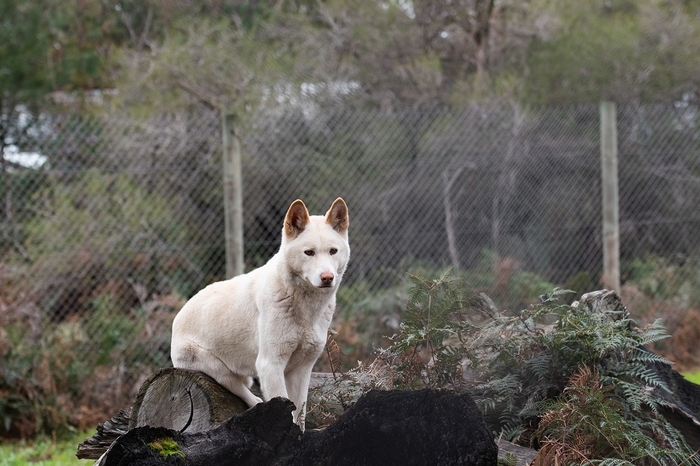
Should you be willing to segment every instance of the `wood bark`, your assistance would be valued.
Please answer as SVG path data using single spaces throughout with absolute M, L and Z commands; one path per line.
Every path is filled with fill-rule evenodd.
M 461 173 L 467 167 L 461 166 L 455 169 L 451 173 L 447 170 L 442 173 L 442 177 L 444 182 L 443 191 L 443 202 L 445 213 L 445 226 L 448 242 L 448 250 L 450 254 L 451 261 L 453 268 L 460 269 L 459 252 L 457 246 L 457 242 L 454 227 L 451 190 L 453 185 Z
M 97 426 L 95 435 L 86 439 L 81 443 L 78 446 L 76 455 L 78 459 L 97 459 L 106 452 L 116 439 L 128 431 L 129 420 L 131 415 L 131 407 L 120 411 L 116 416 L 102 423 Z
M 537 450 L 520 446 L 505 440 L 500 439 L 496 442 L 498 447 L 498 458 L 510 464 L 512 459 L 515 459 L 514 466 L 529 466 L 537 455 Z

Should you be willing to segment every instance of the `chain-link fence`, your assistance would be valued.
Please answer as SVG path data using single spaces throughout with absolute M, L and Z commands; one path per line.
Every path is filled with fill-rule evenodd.
M 351 217 L 352 259 L 343 285 L 357 302 L 396 283 L 411 266 L 435 269 L 447 266 L 473 273 L 474 284 L 492 290 L 519 285 L 510 279 L 520 273 L 521 281 L 565 285 L 576 277 L 597 288 L 602 266 L 599 107 L 529 108 L 490 106 L 456 109 L 437 108 L 392 112 L 308 107 L 271 111 L 242 122 L 245 268 L 261 266 L 278 248 L 284 213 L 293 199 L 303 198 L 312 214 L 324 213 L 338 195 L 346 199 Z M 34 338 L 50 324 L 61 332 L 57 338 L 81 345 L 87 367 L 118 360 L 127 365 L 167 366 L 171 318 L 186 299 L 208 283 L 224 278 L 225 265 L 220 116 L 203 112 L 140 120 L 117 117 L 46 116 L 27 133 L 30 137 L 21 147 L 6 146 L 1 175 L 0 300 L 5 328 L 23 321 L 23 338 Z M 700 127 L 697 107 L 669 106 L 621 107 L 618 111 L 621 257 L 623 282 L 633 260 L 652 254 L 673 259 L 697 256 L 700 240 Z

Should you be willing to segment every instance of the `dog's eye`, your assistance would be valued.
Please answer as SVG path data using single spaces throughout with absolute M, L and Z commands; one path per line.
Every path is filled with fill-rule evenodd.
M 305 254 L 308 256 L 313 256 L 315 255 L 315 251 L 311 250 L 305 250 L 304 253 Z
M 331 256 L 332 255 L 333 255 L 337 253 L 339 251 L 335 248 L 331 248 L 329 252 Z

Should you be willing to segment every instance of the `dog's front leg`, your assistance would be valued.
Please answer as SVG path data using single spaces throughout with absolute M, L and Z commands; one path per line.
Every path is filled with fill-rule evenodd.
M 298 366 L 286 374 L 285 379 L 290 401 L 294 403 L 296 408 L 293 414 L 294 422 L 298 424 L 303 432 L 305 427 L 304 425 L 307 406 L 307 401 L 310 378 L 312 373 L 313 363 Z
M 286 386 L 284 373 L 289 357 L 284 350 L 277 345 L 270 344 L 265 346 L 261 346 L 260 351 L 256 360 L 256 368 L 264 400 L 268 401 L 273 398 L 280 397 L 289 398 Z

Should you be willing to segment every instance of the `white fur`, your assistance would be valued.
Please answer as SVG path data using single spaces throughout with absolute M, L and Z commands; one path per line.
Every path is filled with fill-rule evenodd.
M 265 265 L 246 274 L 209 285 L 189 300 L 174 319 L 172 336 L 171 357 L 175 367 L 203 371 L 251 406 L 262 401 L 249 390 L 253 377 L 258 377 L 265 401 L 280 396 L 290 399 L 295 404 L 294 421 L 303 426 L 310 377 L 313 365 L 323 351 L 336 302 L 336 293 L 349 259 L 348 228 L 349 224 L 347 206 L 339 197 L 324 216 L 310 216 L 302 200 L 293 202 L 285 217 L 280 250 Z

